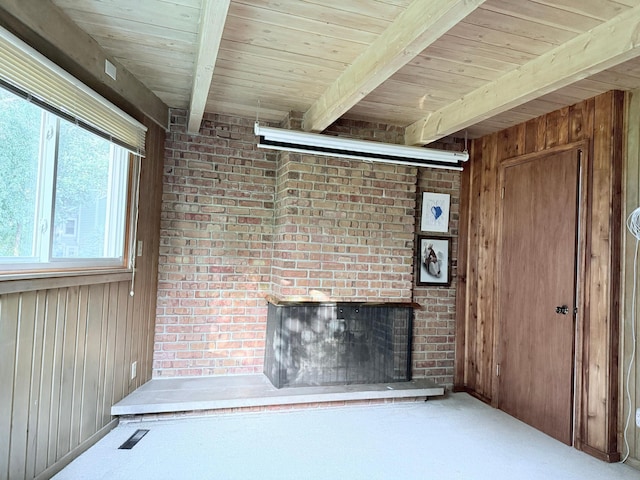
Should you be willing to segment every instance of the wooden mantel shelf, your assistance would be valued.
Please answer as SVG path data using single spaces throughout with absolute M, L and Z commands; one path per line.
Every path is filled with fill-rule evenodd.
M 322 301 L 298 299 L 294 300 L 287 300 L 281 299 L 273 295 L 267 295 L 263 298 L 270 304 L 277 306 L 309 305 L 334 305 L 346 303 L 351 305 L 372 306 L 406 307 L 410 307 L 416 309 L 422 309 L 423 307 L 419 304 L 415 302 L 392 302 L 380 301 L 376 302 L 368 301 L 343 301 L 345 300 L 338 301 L 322 300 Z

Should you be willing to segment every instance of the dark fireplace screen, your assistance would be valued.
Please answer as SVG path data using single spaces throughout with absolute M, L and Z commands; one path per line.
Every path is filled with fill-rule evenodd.
M 264 373 L 276 387 L 384 383 L 410 380 L 410 359 L 413 307 L 405 304 L 309 303 L 285 304 L 276 305 L 269 303 L 268 312 Z

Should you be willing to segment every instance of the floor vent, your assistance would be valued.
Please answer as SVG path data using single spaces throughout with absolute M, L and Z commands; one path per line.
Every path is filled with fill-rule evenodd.
M 150 431 L 145 429 L 139 429 L 120 446 L 119 449 L 131 449 Z

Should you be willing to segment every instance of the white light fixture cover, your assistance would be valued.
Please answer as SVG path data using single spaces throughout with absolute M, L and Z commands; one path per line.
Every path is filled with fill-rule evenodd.
M 436 168 L 441 168 L 455 170 L 462 170 L 462 163 L 468 160 L 469 156 L 467 152 L 456 152 L 425 148 L 361 140 L 268 127 L 261 126 L 256 121 L 253 132 L 259 137 L 258 148 L 282 150 L 319 155 L 358 159 L 367 161 Z

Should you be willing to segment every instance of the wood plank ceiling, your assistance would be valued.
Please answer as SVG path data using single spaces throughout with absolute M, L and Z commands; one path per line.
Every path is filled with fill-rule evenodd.
M 613 89 L 640 88 L 639 0 L 248 0 L 52 0 L 58 7 L 170 107 L 190 109 L 193 125 L 199 125 L 202 110 L 279 122 L 291 111 L 304 112 L 306 130 L 320 131 L 340 117 L 407 126 L 407 144 L 424 144 L 446 135 L 478 137 Z

